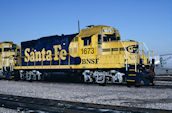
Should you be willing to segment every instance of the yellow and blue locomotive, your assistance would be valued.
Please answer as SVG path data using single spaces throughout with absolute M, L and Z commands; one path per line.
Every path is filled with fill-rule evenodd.
M 0 68 L 0 78 L 12 79 L 15 76 L 12 76 L 13 68 L 15 65 L 15 64 L 19 63 L 20 59 L 19 61 L 18 56 L 20 56 L 20 47 L 16 44 L 15 44 L 12 42 L 1 42 L 0 45 L 0 65 L 1 63 Z
M 133 41 L 122 41 L 120 36 L 119 31 L 111 27 L 99 25 L 100 26 L 88 26 L 88 28 L 82 30 L 78 33 L 69 35 L 65 35 L 57 36 L 59 35 L 44 37 L 40 38 L 40 39 L 23 42 L 21 44 L 21 55 L 16 57 L 20 59 L 14 67 L 15 78 L 18 78 L 24 80 L 38 80 L 47 79 L 59 76 L 65 76 L 67 75 L 66 79 L 73 80 L 76 78 L 85 82 L 90 82 L 102 84 L 109 83 L 124 83 L 138 85 L 142 83 L 149 84 L 152 80 L 144 74 L 145 68 L 153 67 L 153 65 L 149 63 L 149 58 L 144 55 L 143 52 L 139 53 L 139 42 Z

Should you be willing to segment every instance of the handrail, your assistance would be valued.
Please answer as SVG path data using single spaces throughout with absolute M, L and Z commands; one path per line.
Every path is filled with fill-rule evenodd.
M 142 52 L 143 50 L 142 55 L 143 57 L 143 54 L 146 55 L 146 53 L 144 53 L 143 46 L 145 48 L 146 48 L 147 53 L 147 57 L 149 62 L 150 60 L 150 51 L 146 44 L 143 42 L 141 42 L 141 43 L 143 47 L 142 48 Z M 152 53 L 152 60 L 154 56 L 153 53 L 152 51 Z
M 2 72 L 5 70 L 6 72 L 6 66 L 3 66 L 5 59 L 4 61 L 5 56 L 3 51 L 2 54 L 2 69 L 3 67 Z M 3 71 L 3 69 L 4 69 L 4 70 Z
M 135 62 L 135 72 L 137 72 L 137 63 L 138 55 L 139 51 L 138 53 L 139 50 L 136 51 Z
M 125 59 L 126 71 L 128 71 L 128 62 L 127 55 L 127 51 L 122 41 L 120 41 L 125 51 L 125 56 L 124 54 Z
M 11 54 L 12 58 L 10 64 L 10 71 L 13 71 L 13 66 L 14 58 Z M 9 58 L 10 58 L 10 57 L 9 56 Z M 9 59 L 9 61 L 10 61 L 10 60 Z

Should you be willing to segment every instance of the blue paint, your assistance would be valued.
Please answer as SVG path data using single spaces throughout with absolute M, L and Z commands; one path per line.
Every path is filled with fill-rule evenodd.
M 73 34 L 69 35 L 65 35 L 59 36 L 57 35 L 53 36 L 43 37 L 37 40 L 33 40 L 24 42 L 21 43 L 21 50 L 22 48 L 21 55 L 23 56 L 25 56 L 24 52 L 26 48 L 30 48 L 31 51 L 35 50 L 38 51 L 42 51 L 43 48 L 45 48 L 45 51 L 50 50 L 52 51 L 52 54 L 54 54 L 54 50 L 53 46 L 56 45 L 61 45 L 62 49 L 65 49 L 68 54 L 69 52 L 69 46 L 72 40 L 77 34 Z M 75 58 L 71 56 L 67 55 L 66 56 L 66 60 L 62 60 L 60 61 L 60 65 L 77 65 L 81 63 L 81 61 L 80 57 L 75 57 Z M 34 62 L 24 62 L 24 57 L 22 59 L 22 66 L 34 66 Z M 52 65 L 59 65 L 59 59 L 58 61 L 54 61 L 52 56 L 51 66 Z M 43 65 L 50 65 L 50 61 L 45 61 L 44 60 Z M 41 65 L 41 61 L 37 62 L 35 62 L 36 67 L 37 66 Z M 68 60 L 70 56 L 70 64 L 68 64 Z

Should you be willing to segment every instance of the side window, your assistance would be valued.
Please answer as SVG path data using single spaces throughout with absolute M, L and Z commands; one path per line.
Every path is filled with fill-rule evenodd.
M 84 41 L 84 46 L 89 46 L 91 43 L 91 36 L 89 37 L 85 37 L 81 39 Z
M 102 40 L 101 35 L 98 35 L 98 44 L 102 44 Z
M 2 52 L 2 48 L 0 48 L 0 55 Z
M 17 55 L 20 55 L 20 49 L 17 49 Z
M 120 37 L 117 37 L 117 40 L 120 40 Z
M 16 49 L 16 44 L 14 44 L 13 43 L 12 48 Z

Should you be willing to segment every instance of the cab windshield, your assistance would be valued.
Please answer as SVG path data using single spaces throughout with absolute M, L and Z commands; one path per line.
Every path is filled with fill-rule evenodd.
M 4 48 L 4 52 L 15 52 L 15 49 L 13 48 Z
M 116 38 L 115 32 L 114 34 L 106 34 L 103 38 L 104 43 L 105 42 L 109 42 L 119 40 L 119 38 Z

